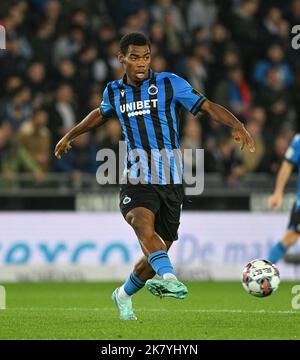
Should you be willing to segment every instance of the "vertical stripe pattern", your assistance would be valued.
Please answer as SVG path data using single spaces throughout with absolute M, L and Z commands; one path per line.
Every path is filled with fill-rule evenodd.
M 172 184 L 182 182 L 182 158 L 180 150 L 179 133 L 179 123 L 180 113 L 183 107 L 181 99 L 178 95 L 177 85 L 173 74 L 167 75 L 159 76 L 152 72 L 150 78 L 135 87 L 131 86 L 124 81 L 113 82 L 114 86 L 108 85 L 109 101 L 114 108 L 120 120 L 123 130 L 129 151 L 136 149 L 138 154 L 142 153 L 142 150 L 147 153 L 148 157 L 147 161 L 141 159 L 142 167 L 141 174 L 132 172 L 135 176 L 144 177 L 145 183 Z M 189 110 L 197 111 L 203 100 L 197 98 L 197 95 L 193 94 L 194 98 L 187 95 L 188 100 L 191 104 Z M 154 166 L 150 161 L 154 159 Z

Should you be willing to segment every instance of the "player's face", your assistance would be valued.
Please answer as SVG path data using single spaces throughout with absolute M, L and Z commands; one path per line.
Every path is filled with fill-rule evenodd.
M 135 45 L 129 45 L 128 49 L 126 54 L 119 54 L 119 59 L 123 66 L 128 79 L 134 84 L 141 81 L 145 80 L 148 76 L 148 72 L 150 67 L 151 57 L 150 49 L 148 45 L 139 46 Z

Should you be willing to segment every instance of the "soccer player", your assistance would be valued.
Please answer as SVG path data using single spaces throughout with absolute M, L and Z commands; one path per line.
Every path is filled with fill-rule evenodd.
M 285 186 L 292 172 L 294 166 L 298 165 L 298 172 L 300 169 L 300 134 L 296 134 L 285 154 L 285 156 L 278 173 L 274 192 L 268 200 L 269 208 L 274 209 L 280 207 Z M 271 248 L 267 257 L 268 260 L 275 264 L 284 256 L 288 248 L 296 242 L 299 236 L 300 230 L 300 177 L 298 178 L 298 185 L 297 196 L 292 209 L 288 226 L 288 229 L 280 241 Z
M 132 308 L 131 297 L 146 285 L 147 289 L 156 296 L 184 299 L 188 292 L 186 286 L 178 280 L 168 254 L 169 249 L 178 237 L 177 233 L 184 193 L 180 176 L 182 169 L 182 163 L 179 158 L 168 161 L 168 168 L 154 155 L 154 167 L 142 156 L 144 151 L 148 154 L 165 149 L 171 153 L 174 149 L 180 151 L 179 127 L 180 111 L 183 107 L 195 115 L 200 111 L 208 113 L 211 118 L 233 128 L 233 137 L 240 142 L 241 150 L 246 143 L 250 151 L 254 151 L 254 142 L 242 123 L 223 107 L 208 100 L 186 81 L 180 77 L 168 72 L 158 73 L 153 72 L 150 67 L 151 57 L 151 46 L 147 37 L 140 33 L 129 33 L 121 38 L 118 58 L 124 69 L 124 78 L 108 83 L 103 93 L 103 100 L 99 108 L 94 110 L 64 136 L 56 145 L 55 154 L 58 158 L 71 148 L 71 143 L 77 136 L 100 126 L 111 117 L 117 117 L 120 121 L 129 153 L 136 149 L 141 158 L 138 165 L 128 153 L 130 166 L 127 176 L 132 180 L 141 179 L 140 183 L 134 184 L 132 182 L 121 185 L 120 198 L 120 209 L 125 219 L 135 232 L 144 255 L 137 263 L 125 283 L 113 292 L 112 299 L 118 307 L 121 320 L 137 320 Z M 152 179 L 159 179 L 154 184 Z M 156 273 L 160 278 L 153 278 Z M 170 176 L 165 176 L 169 170 Z

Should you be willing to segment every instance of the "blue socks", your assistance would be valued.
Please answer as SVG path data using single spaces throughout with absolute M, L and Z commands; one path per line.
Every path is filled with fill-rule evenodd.
M 156 273 L 160 276 L 162 276 L 167 273 L 174 274 L 175 274 L 167 252 L 160 250 L 153 253 L 148 256 L 148 262 Z
M 169 258 L 167 252 L 159 250 L 153 253 L 148 256 L 148 261 L 153 269 L 159 276 L 163 276 L 165 274 L 175 274 Z M 137 292 L 144 287 L 145 283 L 138 278 L 136 274 L 132 272 L 127 279 L 123 286 L 120 288 L 119 295 L 124 298 L 127 296 L 131 296 Z
M 128 294 L 130 296 L 134 294 L 140 290 L 146 284 L 140 280 L 134 272 L 132 272 L 127 279 L 124 285 L 124 289 L 127 295 Z
M 271 248 L 267 257 L 268 260 L 275 264 L 284 256 L 287 250 L 287 247 L 284 246 L 280 240 L 279 242 L 272 247 Z

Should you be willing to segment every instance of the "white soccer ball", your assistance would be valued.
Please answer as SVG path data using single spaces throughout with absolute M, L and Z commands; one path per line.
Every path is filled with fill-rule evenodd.
M 261 297 L 265 297 L 270 295 L 278 289 L 280 282 L 280 274 L 278 268 L 268 260 L 260 259 L 255 259 L 246 265 L 243 271 L 242 276 L 242 284 L 245 290 L 250 294 L 254 296 Z

